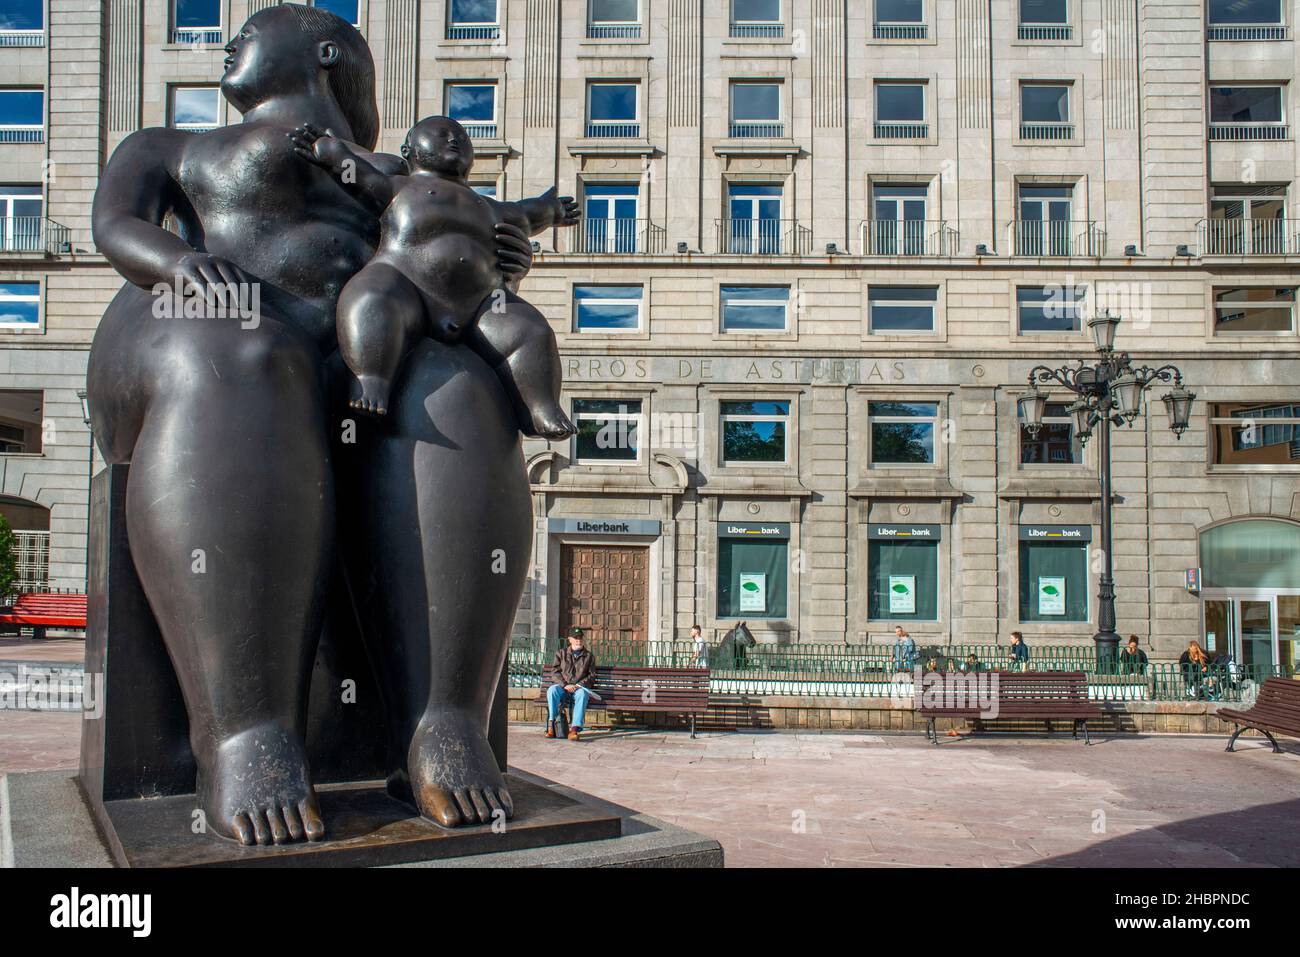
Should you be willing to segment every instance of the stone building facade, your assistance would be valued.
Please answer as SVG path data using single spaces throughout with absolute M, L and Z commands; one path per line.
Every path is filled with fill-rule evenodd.
M 557 183 L 583 203 L 583 225 L 543 235 L 523 292 L 553 323 L 565 362 L 565 398 L 583 430 L 572 442 L 524 442 L 537 522 L 530 578 L 517 632 L 551 636 L 575 623 L 629 641 L 683 636 L 696 621 L 713 635 L 743 618 L 761 641 L 839 644 L 886 640 L 900 621 L 921 641 L 989 642 L 1020 628 L 1031 644 L 1086 643 L 1095 629 L 1100 495 L 1092 442 L 1081 446 L 1054 394 L 1046 430 L 1022 436 L 1016 405 L 1031 367 L 1092 357 L 1087 317 L 1105 308 L 1123 316 L 1117 344 L 1145 365 L 1178 364 L 1196 395 L 1190 429 L 1176 439 L 1155 388 L 1133 426 L 1115 431 L 1115 555 L 1119 628 L 1171 658 L 1192 638 L 1245 660 L 1294 663 L 1300 622 L 1300 335 L 1294 310 L 1300 240 L 1294 217 L 1297 3 L 1140 0 L 321 0 L 359 25 L 376 54 L 383 149 L 394 150 L 416 117 L 449 111 L 469 127 L 478 151 L 473 182 L 502 199 L 534 195 Z M 91 243 L 88 204 L 105 157 L 135 128 L 171 123 L 193 129 L 237 119 L 211 92 L 222 71 L 222 39 L 265 1 L 1 0 L 27 26 L 0 30 L 0 187 L 12 222 L 38 198 L 39 238 L 9 228 L 0 255 L 0 290 L 11 305 L 0 328 L 0 422 L 10 443 L 0 458 L 0 505 L 16 527 L 48 534 L 48 583 L 79 588 L 84 568 L 88 438 L 78 397 L 93 327 L 119 281 Z M 43 92 L 36 134 L 27 111 L 34 91 Z

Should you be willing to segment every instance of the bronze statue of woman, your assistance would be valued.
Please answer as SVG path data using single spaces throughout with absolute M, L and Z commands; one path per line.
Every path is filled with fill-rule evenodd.
M 307 122 L 369 151 L 378 137 L 373 60 L 358 30 L 327 11 L 288 3 L 254 14 L 229 44 L 221 90 L 243 122 L 201 134 L 158 128 L 139 131 L 122 142 L 105 169 L 95 201 L 92 227 L 98 248 L 128 281 L 103 316 L 92 347 L 87 378 L 94 434 L 108 463 L 131 463 L 126 509 L 132 557 L 182 687 L 198 771 L 198 798 L 211 829 L 247 844 L 322 838 L 325 830 L 303 752 L 307 686 L 323 621 L 327 581 L 340 549 L 394 727 L 391 787 L 443 826 L 484 821 L 512 804 L 486 738 L 488 713 L 526 571 L 531 535 L 529 498 L 513 412 L 494 373 L 468 348 L 423 341 L 415 348 L 395 392 L 388 424 L 341 422 L 334 310 L 341 286 L 373 255 L 378 223 L 324 171 L 299 159 L 289 134 Z M 227 285 L 257 290 L 258 316 L 190 316 L 153 307 L 178 282 L 209 290 Z M 511 226 L 498 230 L 498 266 L 515 283 L 531 263 L 525 235 Z M 399 163 L 396 157 L 366 154 L 375 165 Z M 343 431 L 354 427 L 363 439 L 349 446 Z

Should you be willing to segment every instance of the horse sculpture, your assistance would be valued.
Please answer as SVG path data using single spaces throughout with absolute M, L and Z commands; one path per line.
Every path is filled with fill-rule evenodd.
M 746 649 L 754 647 L 757 642 L 743 620 L 729 630 L 722 639 L 713 656 L 713 668 L 720 670 L 738 670 L 744 661 Z

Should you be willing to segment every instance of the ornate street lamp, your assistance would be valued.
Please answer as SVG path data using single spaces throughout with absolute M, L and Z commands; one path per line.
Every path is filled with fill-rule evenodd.
M 1187 430 L 1194 395 L 1183 387 L 1181 370 L 1170 364 L 1158 368 L 1134 367 L 1129 354 L 1114 352 L 1115 334 L 1121 318 L 1104 312 L 1088 322 L 1099 357 L 1092 365 L 1067 366 L 1054 369 L 1039 365 L 1029 372 L 1029 387 L 1017 402 L 1029 436 L 1037 437 L 1049 395 L 1039 386 L 1051 382 L 1073 393 L 1077 399 L 1068 409 L 1077 439 L 1084 445 L 1094 433 L 1097 437 L 1098 472 L 1101 486 L 1101 532 L 1102 568 L 1099 585 L 1098 632 L 1094 635 L 1099 669 L 1104 670 L 1104 662 L 1114 662 L 1119 642 L 1115 615 L 1112 546 L 1112 492 L 1110 426 L 1129 425 L 1142 413 L 1143 394 L 1155 382 L 1172 383 L 1173 388 L 1162 397 L 1174 434 L 1178 439 Z

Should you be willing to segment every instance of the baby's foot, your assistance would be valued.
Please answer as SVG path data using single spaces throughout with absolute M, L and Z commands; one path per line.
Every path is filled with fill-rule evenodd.
M 577 428 L 558 404 L 551 402 L 539 407 L 530 409 L 531 428 L 526 430 L 529 435 L 553 440 L 561 440 L 577 433 Z
M 348 403 L 350 407 L 376 415 L 383 415 L 387 413 L 391 384 L 389 378 L 373 375 L 357 375 L 353 384 L 352 395 Z

